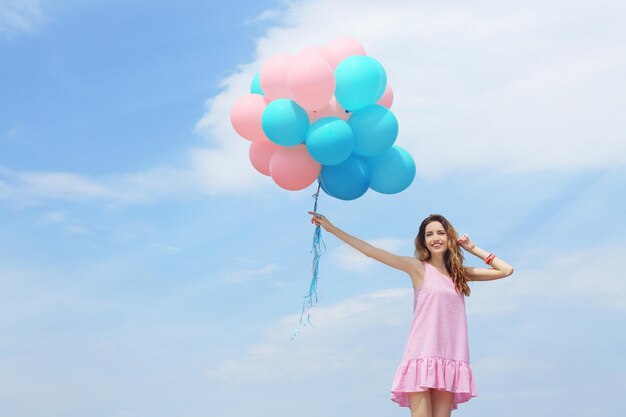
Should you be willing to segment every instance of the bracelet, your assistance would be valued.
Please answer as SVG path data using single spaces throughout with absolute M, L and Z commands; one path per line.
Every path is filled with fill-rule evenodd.
M 493 260 L 494 260 L 496 256 L 492 253 L 490 254 L 489 254 L 485 261 L 486 264 L 490 265 Z

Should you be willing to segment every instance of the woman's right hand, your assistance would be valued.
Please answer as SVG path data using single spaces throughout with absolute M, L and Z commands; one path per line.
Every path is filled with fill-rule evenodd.
M 310 211 L 308 213 L 312 215 L 313 216 L 311 219 L 311 223 L 316 225 L 317 226 L 322 226 L 326 231 L 330 231 L 334 227 L 330 221 L 323 215 L 319 213 L 315 213 Z
M 463 234 L 457 241 L 458 244 L 464 249 L 468 251 L 472 251 L 475 247 L 475 245 L 471 240 L 467 234 Z

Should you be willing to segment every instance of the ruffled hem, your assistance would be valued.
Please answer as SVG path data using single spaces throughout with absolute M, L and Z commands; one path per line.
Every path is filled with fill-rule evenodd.
M 403 407 L 409 407 L 408 393 L 426 391 L 431 388 L 448 391 L 454 393 L 452 409 L 457 409 L 458 404 L 469 401 L 469 399 L 478 395 L 474 383 L 470 364 L 464 361 L 443 358 L 436 356 L 432 356 L 404 361 L 399 365 L 393 384 L 391 400 Z

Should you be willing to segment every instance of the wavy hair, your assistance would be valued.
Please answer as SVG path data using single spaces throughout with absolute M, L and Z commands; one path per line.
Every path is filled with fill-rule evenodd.
M 439 214 L 432 214 L 423 220 L 419 228 L 418 234 L 415 239 L 415 257 L 421 261 L 426 261 L 430 260 L 432 255 L 425 242 L 425 229 L 428 224 L 435 221 L 441 223 L 447 235 L 447 249 L 444 255 L 445 266 L 453 281 L 457 292 L 469 296 L 471 291 L 467 283 L 468 279 L 463 267 L 464 256 L 457 243 L 458 234 L 454 228 L 446 218 Z

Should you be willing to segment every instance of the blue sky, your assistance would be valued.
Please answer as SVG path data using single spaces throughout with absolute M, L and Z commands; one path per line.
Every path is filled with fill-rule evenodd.
M 491 2 L 327 1 L 241 2 L 76 2 L 7 0 L 0 4 L 0 414 L 12 417 L 57 416 L 132 417 L 228 415 L 292 416 L 335 415 L 409 415 L 389 400 L 389 389 L 401 355 L 411 317 L 410 281 L 401 273 L 379 265 L 324 234 L 327 250 L 320 263 L 320 302 L 312 316 L 317 328 L 302 328 L 295 343 L 290 341 L 310 278 L 312 228 L 305 213 L 312 208 L 314 187 L 296 193 L 282 190 L 249 166 L 246 142 L 232 130 L 227 112 L 268 57 L 278 52 L 294 53 L 311 44 L 323 45 L 339 36 L 355 36 L 385 67 L 395 94 L 393 109 L 401 125 L 398 143 L 413 154 L 419 171 L 410 189 L 392 196 L 370 192 L 351 203 L 321 196 L 319 209 L 344 230 L 394 252 L 409 255 L 418 224 L 427 214 L 441 212 L 480 246 L 513 264 L 516 274 L 504 280 L 472 284 L 472 295 L 467 300 L 471 360 L 479 396 L 460 406 L 454 415 L 576 416 L 617 414 L 620 390 L 626 381 L 624 318 L 626 311 L 626 278 L 619 263 L 626 252 L 626 198 L 626 123 L 621 113 L 626 103 L 624 6 L 617 1 Z M 467 264 L 480 265 L 470 254 Z

